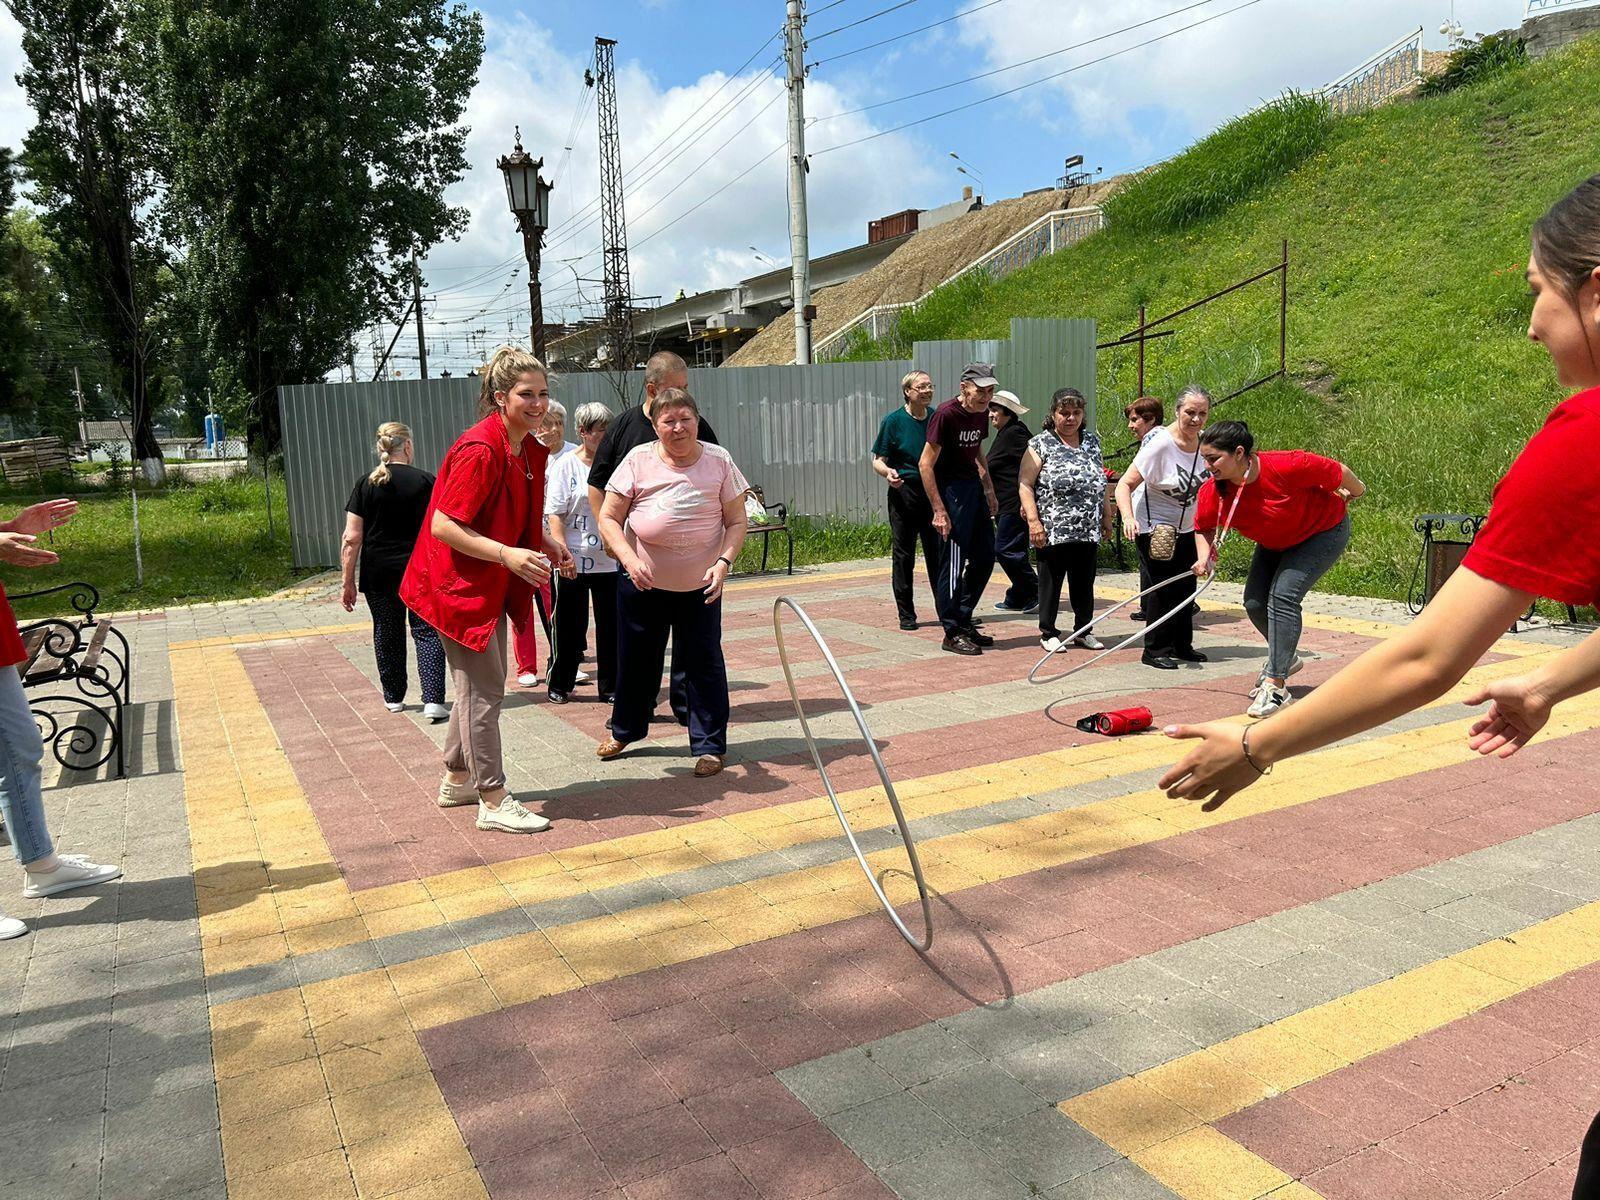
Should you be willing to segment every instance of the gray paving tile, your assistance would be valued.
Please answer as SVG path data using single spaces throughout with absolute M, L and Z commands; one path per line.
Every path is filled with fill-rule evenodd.
M 35 1122 L 54 1122 L 97 1114 L 103 1110 L 106 1091 L 106 1068 L 102 1065 L 82 1073 L 52 1077 L 37 1081 L 6 1086 L 0 1093 L 0 1127 L 13 1130 L 22 1125 Z
M 1092 975 L 1053 984 L 1026 994 L 1019 1000 L 1025 1010 L 1049 1023 L 1062 1033 L 1086 1027 L 1100 1020 L 1129 1011 L 1129 1006 L 1102 993 Z
M 995 1064 L 1047 1102 L 1052 1103 L 1085 1093 L 1123 1076 L 1127 1072 L 1092 1049 L 1095 1039 L 1092 1028 L 1064 1034 L 1012 1051 L 995 1059 Z
M 1480 934 L 1484 939 L 1503 937 L 1531 923 L 1525 915 L 1494 903 L 1481 895 L 1473 895 L 1440 906 L 1432 911 L 1432 915 L 1461 925 Z
M 1366 887 L 1362 887 L 1315 902 L 1312 907 L 1361 925 L 1379 927 L 1408 915 L 1413 910 L 1401 901 L 1387 897 Z
M 1600 899 L 1600 875 L 1576 866 L 1563 865 L 1542 868 L 1528 875 L 1527 882 L 1586 902 Z
M 1207 935 L 1199 940 L 1200 945 L 1215 947 L 1221 952 L 1260 966 L 1272 964 L 1299 952 L 1301 944 L 1288 935 L 1263 926 L 1257 921 Z
M 1288 995 L 1282 978 L 1273 967 L 1257 967 L 1248 965 L 1207 982 L 1206 989 L 1216 995 L 1251 1012 L 1267 1023 L 1299 1011 L 1305 1006 L 1298 999 Z
M 1428 911 L 1452 900 L 1461 898 L 1465 893 L 1457 889 L 1411 873 L 1369 884 L 1365 890 L 1371 894 L 1386 900 L 1392 900 L 1416 911 Z
M 169 1040 L 159 1053 L 122 1064 L 109 1074 L 107 1090 L 107 1108 L 129 1107 L 151 1097 L 169 1094 L 200 1086 L 213 1081 L 210 1032 L 197 1032 Z
M 1330 912 L 1319 909 L 1313 905 L 1304 905 L 1267 916 L 1253 924 L 1289 938 L 1298 949 L 1327 945 L 1358 934 L 1363 926 Z
M 1534 920 L 1544 920 L 1564 913 L 1576 907 L 1573 896 L 1530 883 L 1517 883 L 1490 890 L 1483 894 L 1483 899 L 1515 913 Z
M 938 1113 L 959 1131 L 967 1134 L 1038 1110 L 1044 1103 L 1037 1094 L 1025 1087 L 999 1067 L 991 1064 L 978 1064 L 910 1088 L 910 1094 Z
M 906 1092 L 897 1092 L 825 1117 L 823 1122 L 869 1167 L 878 1170 L 946 1145 L 955 1137 L 955 1132 L 948 1123 L 930 1108 Z
M 1121 1069 L 1124 1073 L 1133 1074 L 1200 1049 L 1199 1043 L 1155 1021 L 1142 1013 L 1135 1012 L 1113 1017 L 1098 1023 L 1085 1032 L 1093 1034 L 1095 1052 Z
M 778 1077 L 798 1099 L 819 1116 L 826 1116 L 903 1090 L 902 1085 L 892 1076 L 858 1050 L 851 1049 L 779 1071 Z
M 26 1153 L 9 1153 L 0 1157 L 0 1196 L 8 1200 L 72 1200 L 99 1195 L 102 1119 L 98 1113 L 54 1122 L 48 1128 L 48 1136 L 29 1139 Z M 108 1192 L 107 1197 L 121 1194 Z
M 862 1048 L 865 1054 L 876 1064 L 908 1087 L 982 1062 L 976 1051 L 938 1025 L 929 1024 L 875 1041 Z
M 903 1200 L 1026 1200 L 1031 1194 L 1024 1184 L 964 1138 L 958 1138 L 950 1143 L 880 1172 L 882 1179 Z
M 1123 1159 L 1049 1190 L 1046 1194 L 1049 1200 L 1180 1200 L 1176 1195 L 1129 1160 Z
M 149 1144 L 136 1154 L 108 1155 L 103 1166 L 102 1184 L 104 1195 L 117 1197 L 178 1196 L 223 1180 L 223 1168 L 220 1135 L 215 1130 L 193 1133 Z
M 1145 962 L 1170 972 L 1191 983 L 1199 985 L 1226 972 L 1251 962 L 1238 954 L 1223 948 L 1222 943 L 1203 940 L 1182 943 L 1144 956 Z
M 972 1135 L 972 1142 L 1037 1194 L 1116 1161 L 1119 1156 L 1096 1137 L 1088 1133 L 1053 1107 L 1047 1107 L 1021 1117 L 992 1126 Z
M 1415 943 L 1406 940 L 1385 929 L 1375 929 L 1364 934 L 1334 944 L 1327 948 L 1342 957 L 1374 969 L 1387 977 L 1394 977 L 1433 960 L 1433 956 Z
M 1208 992 L 1199 990 L 1174 997 L 1163 1003 L 1150 1006 L 1144 1013 L 1199 1045 L 1208 1046 L 1261 1026 L 1265 1021 L 1260 1015 L 1240 1005 Z
M 1128 1009 L 1134 1009 L 1168 999 L 1180 993 L 1193 990 L 1194 984 L 1142 959 L 1135 959 L 1093 972 L 1093 982 L 1097 991 Z
M 1410 917 L 1389 924 L 1387 931 L 1419 945 L 1435 958 L 1445 957 L 1483 943 L 1486 939 L 1478 932 L 1456 922 L 1440 917 L 1437 909 L 1414 914 Z
M 587 892 L 575 896 L 552 901 L 547 901 L 531 906 L 527 910 L 542 929 L 560 926 L 607 915 L 608 910 Z
M 1058 1032 L 1055 1028 L 1015 1003 L 992 1007 L 980 1007 L 939 1022 L 947 1031 L 972 1048 L 982 1057 L 992 1059 L 1013 1050 L 1044 1040 Z
M 137 1151 L 153 1142 L 219 1129 L 219 1119 L 215 1084 L 205 1084 L 107 1110 L 105 1120 L 105 1138 L 108 1157 Z

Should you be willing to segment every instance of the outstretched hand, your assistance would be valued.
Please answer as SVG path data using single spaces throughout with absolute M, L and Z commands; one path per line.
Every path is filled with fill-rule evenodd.
M 0 536 L 0 561 L 23 567 L 38 567 L 52 565 L 60 561 L 58 555 L 51 551 L 35 545 L 36 539 L 35 535 L 17 532 L 2 532 Z
M 76 514 L 80 504 L 75 500 L 61 498 L 35 504 L 21 510 L 8 526 L 11 531 L 24 534 L 39 535 L 65 524 Z
M 1214 811 L 1235 794 L 1256 781 L 1262 775 L 1246 760 L 1242 746 L 1242 730 L 1235 724 L 1218 722 L 1200 725 L 1176 725 L 1166 727 L 1163 732 L 1169 737 L 1181 740 L 1196 739 L 1200 742 L 1160 778 L 1158 785 L 1171 798 L 1203 800 L 1202 809 L 1207 812 Z
M 1476 720 L 1468 732 L 1468 747 L 1485 756 L 1495 754 L 1502 758 L 1510 757 L 1529 742 L 1549 720 L 1553 703 L 1536 687 L 1532 674 L 1495 681 L 1480 687 L 1466 697 L 1464 702 L 1470 705 L 1489 703 L 1488 711 Z

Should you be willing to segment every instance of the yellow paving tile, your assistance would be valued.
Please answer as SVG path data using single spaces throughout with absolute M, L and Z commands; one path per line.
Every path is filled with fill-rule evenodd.
M 245 1026 L 215 1032 L 212 1041 L 213 1064 L 217 1080 L 250 1073 L 315 1057 L 316 1049 L 308 1021 L 292 1021 L 257 1027 Z
M 488 1194 L 476 1169 L 472 1169 L 427 1181 L 393 1194 L 394 1200 L 488 1200 Z
M 581 987 L 581 980 L 564 960 L 552 959 L 527 967 L 485 973 L 485 981 L 502 1006 L 508 1007 Z
M 279 991 L 213 1006 L 209 1012 L 212 1028 L 216 1032 L 246 1028 L 255 1028 L 279 1023 L 303 1021 L 309 1016 L 298 988 Z
M 592 984 L 656 969 L 662 965 L 662 961 L 637 940 L 629 938 L 613 945 L 564 953 L 563 958 L 567 964 L 585 984 Z
M 692 925 L 639 937 L 639 943 L 663 964 L 671 964 L 705 957 L 733 947 L 733 943 L 708 923 L 702 921 Z
M 228 1178 L 228 1200 L 354 1200 L 358 1194 L 343 1151 L 334 1150 L 309 1157 L 266 1171 L 237 1178 Z
M 475 979 L 481 975 L 478 967 L 466 950 L 462 949 L 427 957 L 387 968 L 395 990 L 401 997 Z
M 230 1180 L 263 1171 L 340 1148 L 342 1144 L 331 1101 L 323 1097 L 311 1103 L 254 1119 L 222 1125 L 222 1142 L 225 1171 Z
M 404 1026 L 391 1034 L 363 1044 L 322 1054 L 320 1061 L 330 1094 L 336 1097 L 346 1092 L 428 1071 L 427 1061 L 414 1035 L 409 1028 Z
M 255 1072 L 221 1079 L 218 1083 L 218 1102 L 220 1119 L 224 1128 L 321 1100 L 328 1094 L 322 1066 L 316 1059 L 307 1059 Z
M 1253 1200 L 1294 1181 L 1287 1174 L 1251 1153 L 1213 1129 L 1204 1127 L 1191 1130 L 1149 1147 L 1130 1156 L 1137 1165 L 1187 1200 Z
M 332 1098 L 332 1105 L 342 1139 L 347 1144 L 369 1140 L 405 1123 L 413 1113 L 429 1107 L 438 1108 L 444 1106 L 444 1099 L 430 1073 L 415 1073 L 364 1088 L 339 1093 Z
M 533 932 L 499 939 L 467 947 L 467 951 L 482 973 L 521 970 L 557 957 L 558 951 L 542 932 Z
M 405 904 L 362 914 L 366 929 L 371 938 L 376 939 L 426 928 L 435 927 L 444 923 L 445 917 L 437 903 L 431 899 Z
M 1218 1058 L 1256 1077 L 1278 1091 L 1286 1091 L 1347 1065 L 1345 1060 L 1275 1025 L 1270 1025 L 1234 1037 L 1211 1048 Z
M 340 947 L 364 940 L 367 936 L 367 928 L 362 917 L 357 915 L 350 918 L 288 929 L 285 936 L 291 953 L 297 956 Z
M 481 977 L 471 979 L 403 997 L 402 1002 L 413 1027 L 419 1030 L 438 1026 L 500 1009 L 500 1005 L 493 993 Z
M 1203 1049 L 1140 1073 L 1138 1077 L 1142 1083 L 1206 1122 L 1213 1122 L 1228 1114 L 1247 1107 L 1272 1094 L 1274 1090 L 1263 1081 Z
M 1126 1156 L 1193 1128 L 1199 1123 L 1197 1116 L 1130 1076 L 1061 1103 L 1057 1106 L 1063 1113 L 1119 1153 Z
M 348 1160 L 362 1197 L 386 1197 L 429 1180 L 461 1174 L 472 1169 L 473 1163 L 454 1123 L 442 1105 L 438 1112 L 425 1114 L 406 1125 L 369 1140 L 352 1144 L 346 1148 Z

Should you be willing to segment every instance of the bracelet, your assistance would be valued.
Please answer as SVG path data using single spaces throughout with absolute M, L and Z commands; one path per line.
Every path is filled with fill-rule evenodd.
M 505 547 L 504 543 L 499 543 L 497 551 L 497 559 L 503 567 L 506 566 L 503 555 Z
M 722 562 L 731 567 L 733 565 L 732 560 L 720 554 L 715 561 Z
M 1251 753 L 1249 742 L 1249 737 L 1252 727 L 1246 726 L 1243 730 L 1241 736 L 1241 748 L 1247 763 L 1256 770 L 1259 776 L 1264 776 L 1270 774 L 1274 764 L 1270 764 L 1264 769 L 1257 763 Z

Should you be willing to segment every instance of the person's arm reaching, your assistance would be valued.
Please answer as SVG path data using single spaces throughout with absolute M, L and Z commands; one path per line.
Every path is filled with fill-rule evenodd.
M 1357 499 L 1366 493 L 1366 486 L 1347 465 L 1340 463 L 1341 477 L 1340 483 L 1336 491 L 1348 501 Z
M 1412 625 L 1362 655 L 1302 701 L 1249 728 L 1249 757 L 1243 752 L 1241 727 L 1228 723 L 1167 727 L 1168 736 L 1199 741 L 1158 783 L 1173 798 L 1206 799 L 1205 810 L 1212 811 L 1278 761 L 1350 737 L 1430 702 L 1454 686 L 1508 629 L 1533 598 L 1531 594 L 1489 580 L 1464 567 L 1457 570 Z M 1549 711 L 1542 699 L 1523 701 L 1508 693 L 1503 719 L 1511 723 L 1522 709 Z M 1563 687 L 1586 678 L 1590 658 L 1562 675 Z M 1482 698 L 1498 698 L 1495 685 L 1479 691 Z M 1590 650 L 1594 661 L 1600 661 L 1600 651 Z
M 453 549 L 472 558 L 500 563 L 515 575 L 534 586 L 544 584 L 551 576 L 551 560 L 545 554 L 505 544 L 480 534 L 466 525 L 436 508 L 430 528 L 431 534 Z
M 885 480 L 890 488 L 898 488 L 902 486 L 903 481 L 898 471 L 891 467 L 880 455 L 874 455 L 872 461 L 872 469 Z

